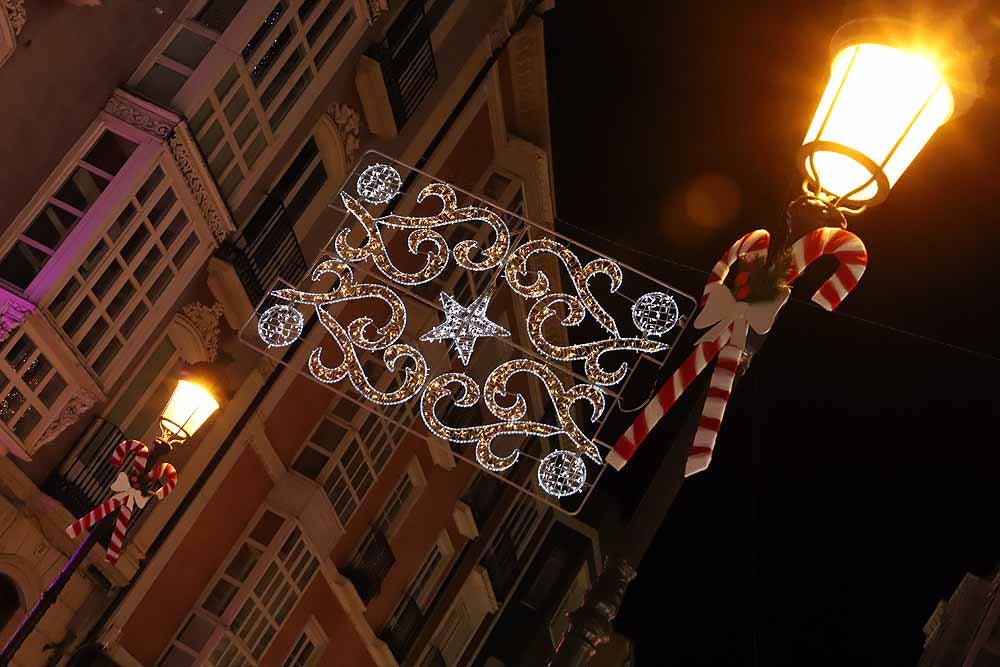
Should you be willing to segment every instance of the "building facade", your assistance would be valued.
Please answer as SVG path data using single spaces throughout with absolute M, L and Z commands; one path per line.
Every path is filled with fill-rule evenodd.
M 924 627 L 925 645 L 918 667 L 1000 667 L 1000 573 L 990 577 L 981 577 L 971 574 L 966 574 L 955 591 L 948 600 L 941 601 Z
M 196 439 L 170 455 L 182 478 L 175 492 L 134 516 L 119 564 L 110 567 L 96 548 L 18 654 L 12 665 L 114 664 L 122 667 L 380 665 L 463 665 L 472 663 L 555 525 L 554 511 L 455 457 L 447 444 L 408 431 L 418 416 L 402 405 L 375 415 L 242 344 L 238 332 L 276 281 L 299 282 L 343 216 L 329 206 L 363 150 L 374 149 L 425 170 L 547 226 L 554 218 L 542 19 L 552 3 L 487 0 L 180 0 L 151 7 L 35 7 L 6 2 L 0 17 L 0 90 L 11 99 L 14 118 L 2 136 L 6 154 L 26 157 L 3 176 L 5 229 L 0 247 L 0 340 L 4 386 L 0 398 L 0 492 L 0 623 L 6 640 L 75 547 L 63 528 L 105 498 L 115 472 L 106 461 L 122 437 L 152 440 L 159 412 L 181 373 L 193 364 L 211 364 L 225 376 L 230 395 Z M 485 288 L 471 280 L 447 287 L 473 296 Z

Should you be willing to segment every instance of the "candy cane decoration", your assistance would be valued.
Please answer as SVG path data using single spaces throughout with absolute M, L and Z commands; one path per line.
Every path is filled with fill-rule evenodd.
M 685 477 L 708 468 L 745 346 L 745 335 L 740 335 L 737 326 L 746 331 L 748 323 L 759 333 L 766 334 L 787 298 L 787 291 L 775 301 L 748 305 L 737 301 L 720 287 L 737 260 L 754 261 L 767 254 L 770 238 L 765 230 L 756 230 L 738 240 L 714 267 L 704 292 L 701 306 L 706 307 L 711 297 L 733 307 L 728 326 L 720 330 L 725 321 L 708 321 L 705 326 L 717 325 L 702 340 L 621 437 L 607 457 L 607 463 L 620 471 L 655 425 L 693 381 L 712 361 L 718 358 L 711 380 L 707 398 L 685 469 Z M 857 284 L 867 264 L 867 253 L 861 240 L 852 233 L 836 228 L 820 228 L 800 239 L 792 248 L 792 263 L 785 281 L 790 285 L 818 257 L 827 254 L 836 256 L 841 266 L 820 288 L 812 299 L 828 310 L 834 310 Z
M 149 455 L 149 447 L 137 440 L 125 440 L 117 445 L 110 458 L 110 464 L 120 469 L 127 455 L 134 452 L 135 456 L 132 463 L 133 475 L 129 476 L 123 469 L 109 487 L 115 494 L 66 528 L 66 533 L 72 538 L 76 538 L 85 530 L 90 530 L 110 513 L 118 509 L 118 514 L 105 559 L 114 565 L 119 559 L 125 535 L 135 507 L 143 508 L 150 497 L 165 498 L 176 486 L 178 477 L 176 469 L 170 463 L 161 463 L 155 466 L 149 474 L 145 473 Z M 161 485 L 155 493 L 146 496 L 138 487 L 139 476 L 152 480 L 161 480 Z
M 817 292 L 813 295 L 812 300 L 829 311 L 836 309 L 845 297 L 857 285 L 867 266 L 867 251 L 861 239 L 852 233 L 842 229 L 825 227 L 815 230 L 797 241 L 792 247 L 792 264 L 786 277 L 786 282 L 790 284 L 798 278 L 805 269 L 821 256 L 829 254 L 835 256 L 839 262 L 839 266 L 832 277 L 822 284 Z

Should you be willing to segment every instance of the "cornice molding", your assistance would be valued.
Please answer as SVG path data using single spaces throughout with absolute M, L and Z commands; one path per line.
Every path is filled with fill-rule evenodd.
M 117 89 L 108 100 L 103 110 L 110 115 L 158 139 L 165 141 L 180 121 L 179 117 L 137 97 L 121 89 Z
M 221 243 L 236 228 L 229 211 L 186 124 L 180 121 L 173 129 L 173 133 L 169 136 L 168 143 L 173 158 L 214 237 L 217 243 Z

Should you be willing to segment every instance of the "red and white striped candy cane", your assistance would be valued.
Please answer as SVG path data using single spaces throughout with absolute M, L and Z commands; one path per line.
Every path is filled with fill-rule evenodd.
M 113 565 L 119 559 L 125 535 L 135 506 L 144 506 L 144 497 L 139 490 L 131 486 L 127 475 L 122 471 L 112 484 L 112 489 L 116 493 L 65 529 L 70 538 L 76 538 L 85 530 L 89 530 L 113 511 L 118 510 L 118 514 L 105 559 Z M 134 452 L 135 456 L 132 465 L 135 475 L 147 476 L 146 470 L 149 454 L 148 447 L 139 440 L 125 440 L 117 445 L 110 458 L 110 464 L 120 469 L 127 455 Z M 166 497 L 176 486 L 178 477 L 176 469 L 170 463 L 160 463 L 147 475 L 150 480 L 161 480 L 161 487 L 152 495 L 159 499 Z
M 768 231 L 761 229 L 747 233 L 731 246 L 727 252 L 716 264 L 713 268 L 703 293 L 701 304 L 703 306 L 712 287 L 725 281 L 732 266 L 740 259 L 750 262 L 755 261 L 767 255 L 769 249 L 770 235 Z
M 707 397 L 685 468 L 685 477 L 707 469 L 711 461 L 713 451 L 736 376 L 743 350 L 734 345 L 726 345 L 720 352 L 711 379 Z
M 827 227 L 815 230 L 797 241 L 792 247 L 792 262 L 785 280 L 790 284 L 795 281 L 808 266 L 822 255 L 833 255 L 839 260 L 839 266 L 831 278 L 822 284 L 818 291 L 813 295 L 812 300 L 829 311 L 835 309 L 857 284 L 864 272 L 867 264 L 867 251 L 860 238 L 844 229 Z
M 606 461 L 619 471 L 628 461 L 656 423 L 670 410 L 676 401 L 693 381 L 719 353 L 728 342 L 728 335 L 714 341 L 707 341 L 697 346 L 684 362 L 650 401 L 634 422 L 619 439 L 614 448 L 607 456 Z

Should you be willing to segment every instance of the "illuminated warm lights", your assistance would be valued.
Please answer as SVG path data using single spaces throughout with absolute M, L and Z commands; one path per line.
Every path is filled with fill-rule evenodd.
M 192 436 L 219 407 L 219 403 L 207 389 L 198 384 L 185 380 L 180 380 L 170 399 L 162 413 L 161 422 L 164 439 L 171 442 L 183 441 Z
M 814 184 L 818 181 L 824 193 L 859 204 L 880 202 L 941 124 L 950 118 L 954 110 L 953 94 L 933 59 L 923 54 L 874 43 L 848 45 L 836 54 L 832 64 L 830 79 L 805 138 L 802 167 L 806 175 Z M 840 153 L 839 145 L 850 149 Z

